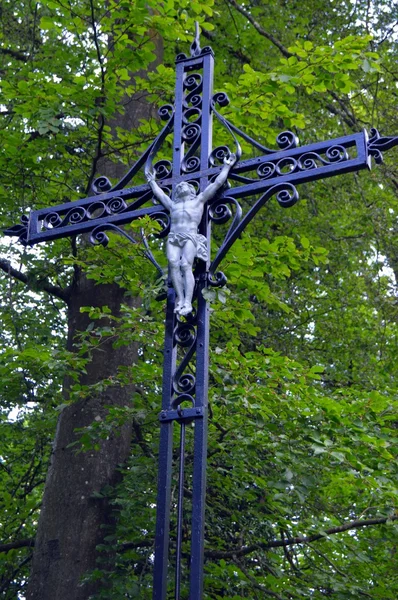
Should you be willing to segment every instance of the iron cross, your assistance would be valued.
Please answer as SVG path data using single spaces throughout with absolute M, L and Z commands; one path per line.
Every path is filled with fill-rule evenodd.
M 214 56 L 211 47 L 200 48 L 198 28 L 188 56 L 180 53 L 176 59 L 175 105 L 162 106 L 158 114 L 167 122 L 158 136 L 123 178 L 113 186 L 106 177 L 98 177 L 93 184 L 93 195 L 78 201 L 33 211 L 21 218 L 21 223 L 6 230 L 6 235 L 17 236 L 25 246 L 89 232 L 92 243 L 107 245 L 107 231 L 115 231 L 136 242 L 121 226 L 147 215 L 161 223 L 160 238 L 170 234 L 168 243 L 175 247 L 168 254 L 170 264 L 165 329 L 162 407 L 160 414 L 160 441 L 153 595 L 153 600 L 166 600 L 168 587 L 173 442 L 173 423 L 180 425 L 177 521 L 174 564 L 175 578 L 173 595 L 176 600 L 181 598 L 182 536 L 184 488 L 185 429 L 187 423 L 193 423 L 194 428 L 191 515 L 190 580 L 189 600 L 200 600 L 203 596 L 203 568 L 207 435 L 209 328 L 209 305 L 201 291 L 208 286 L 223 286 L 227 279 L 217 268 L 230 248 L 259 210 L 273 195 L 284 208 L 293 206 L 299 198 L 296 188 L 298 184 L 371 167 L 371 157 L 380 164 L 383 152 L 398 144 L 398 137 L 383 137 L 373 128 L 368 136 L 366 131 L 301 147 L 295 134 L 286 130 L 277 137 L 277 149 L 269 149 L 242 132 L 218 111 L 229 103 L 225 93 L 213 93 Z M 181 191 L 189 188 L 192 200 L 201 198 L 201 215 L 192 218 L 192 209 L 187 221 L 173 213 L 172 205 Z M 212 147 L 212 121 L 214 117 L 227 129 L 234 143 L 234 153 L 226 146 Z M 230 220 L 229 230 L 214 258 L 210 258 L 211 223 L 225 223 Z M 172 161 L 155 159 L 167 135 L 174 131 Z M 259 152 L 259 157 L 243 160 L 238 138 L 243 139 Z M 189 283 L 180 283 L 187 243 L 190 248 Z M 238 199 L 254 195 L 260 196 L 244 215 Z M 143 169 L 149 183 L 130 187 L 134 177 Z M 144 237 L 145 253 L 161 274 L 163 270 L 154 258 Z M 185 304 L 184 295 L 192 297 L 195 308 Z M 228 190 L 224 187 L 227 177 L 232 185 Z M 199 240 L 204 248 L 201 256 L 198 249 Z M 162 203 L 153 205 L 154 197 Z

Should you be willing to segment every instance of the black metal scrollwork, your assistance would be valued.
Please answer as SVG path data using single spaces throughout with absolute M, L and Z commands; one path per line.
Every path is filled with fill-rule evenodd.
M 186 322 L 178 321 L 177 326 L 174 332 L 174 342 L 181 348 L 187 349 L 179 365 L 174 374 L 173 381 L 173 393 L 175 397 L 172 401 L 172 407 L 180 405 L 183 401 L 191 400 L 194 405 L 194 400 L 192 396 L 195 392 L 196 382 L 195 376 L 191 373 L 184 373 L 196 351 L 197 329 L 197 321 L 196 314 L 194 311 Z
M 195 154 L 199 147 L 201 138 L 201 127 L 202 113 L 201 109 L 202 103 L 202 98 L 201 94 L 203 86 L 203 81 L 202 76 L 198 73 L 191 73 L 184 81 L 183 87 L 187 93 L 184 98 L 183 103 L 184 111 L 182 117 L 183 126 L 181 134 L 181 141 L 189 147 L 181 163 L 181 170 L 186 173 L 190 173 L 199 169 L 200 165 L 200 159 Z
M 384 159 L 382 152 L 387 150 L 397 145 L 398 143 L 398 136 L 381 136 L 376 128 L 372 128 L 370 131 L 370 135 L 367 144 L 368 153 L 372 156 L 377 164 L 382 164 Z
M 111 223 L 103 223 L 94 228 L 91 232 L 89 239 L 91 244 L 95 246 L 98 245 L 105 247 L 109 244 L 109 238 L 105 231 L 113 231 L 124 237 L 134 244 L 138 243 L 136 239 L 121 228 Z M 142 254 L 153 264 L 162 278 L 164 276 L 164 272 L 161 266 L 157 262 L 150 250 L 142 229 L 141 230 L 141 236 L 145 249 Z
M 8 228 L 3 231 L 4 234 L 10 236 L 18 236 L 18 241 L 24 246 L 28 246 L 28 238 L 27 240 L 28 233 L 29 217 L 26 215 L 22 215 L 19 224 L 12 226 Z
M 210 207 L 209 212 L 210 218 L 215 222 L 223 223 L 228 220 L 228 216 L 231 212 L 225 204 L 228 203 L 234 204 L 236 208 L 234 220 L 229 229 L 220 248 L 210 266 L 208 276 L 208 284 L 215 287 L 224 285 L 226 281 L 225 275 L 221 272 L 215 272 L 218 266 L 228 251 L 260 209 L 271 197 L 275 195 L 278 203 L 284 208 L 292 207 L 298 200 L 299 196 L 297 190 L 293 184 L 286 182 L 281 182 L 271 187 L 261 196 L 250 210 L 242 217 L 241 207 L 235 198 L 220 198 Z M 217 210 L 219 214 L 217 217 Z

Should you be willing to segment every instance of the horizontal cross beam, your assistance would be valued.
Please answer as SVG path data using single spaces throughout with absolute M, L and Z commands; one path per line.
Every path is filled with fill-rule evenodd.
M 273 153 L 241 161 L 236 165 L 230 175 L 230 179 L 236 185 L 228 190 L 228 196 L 238 198 L 264 193 L 270 188 L 280 183 L 291 183 L 295 185 L 344 173 L 370 168 L 370 155 L 376 151 L 369 142 L 366 131 L 363 132 Z M 38 243 L 90 232 L 106 224 L 123 225 L 145 216 L 162 220 L 166 228 L 168 219 L 162 206 L 142 206 L 152 199 L 152 193 L 147 184 L 139 186 L 117 190 L 48 208 L 31 211 L 29 217 L 23 217 L 22 223 L 5 230 L 6 235 L 19 236 L 21 242 L 28 246 Z M 197 181 L 204 177 L 214 179 L 219 173 L 222 167 L 214 166 L 210 168 L 163 179 L 159 182 L 164 188 L 169 189 L 182 181 Z M 247 177 L 253 172 L 257 174 L 257 178 Z M 395 140 L 398 144 L 398 138 L 383 138 L 387 140 Z

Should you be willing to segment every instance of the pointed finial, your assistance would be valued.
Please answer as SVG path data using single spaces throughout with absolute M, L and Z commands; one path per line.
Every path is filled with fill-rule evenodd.
M 191 57 L 195 57 L 200 55 L 201 51 L 200 42 L 200 35 L 199 24 L 196 20 L 195 23 L 195 38 L 192 43 L 190 49 L 190 51 Z

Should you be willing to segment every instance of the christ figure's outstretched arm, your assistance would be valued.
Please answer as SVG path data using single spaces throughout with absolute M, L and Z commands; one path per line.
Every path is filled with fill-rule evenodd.
M 206 189 L 197 196 L 198 201 L 203 204 L 209 200 L 213 198 L 217 191 L 223 186 L 227 179 L 230 171 L 236 162 L 237 158 L 235 154 L 231 153 L 229 157 L 224 159 L 224 165 L 221 171 L 213 183 L 209 184 Z
M 160 201 L 165 208 L 170 211 L 172 206 L 172 201 L 170 197 L 166 195 L 156 182 L 154 173 L 149 172 L 146 176 L 148 182 L 151 188 L 156 199 Z

